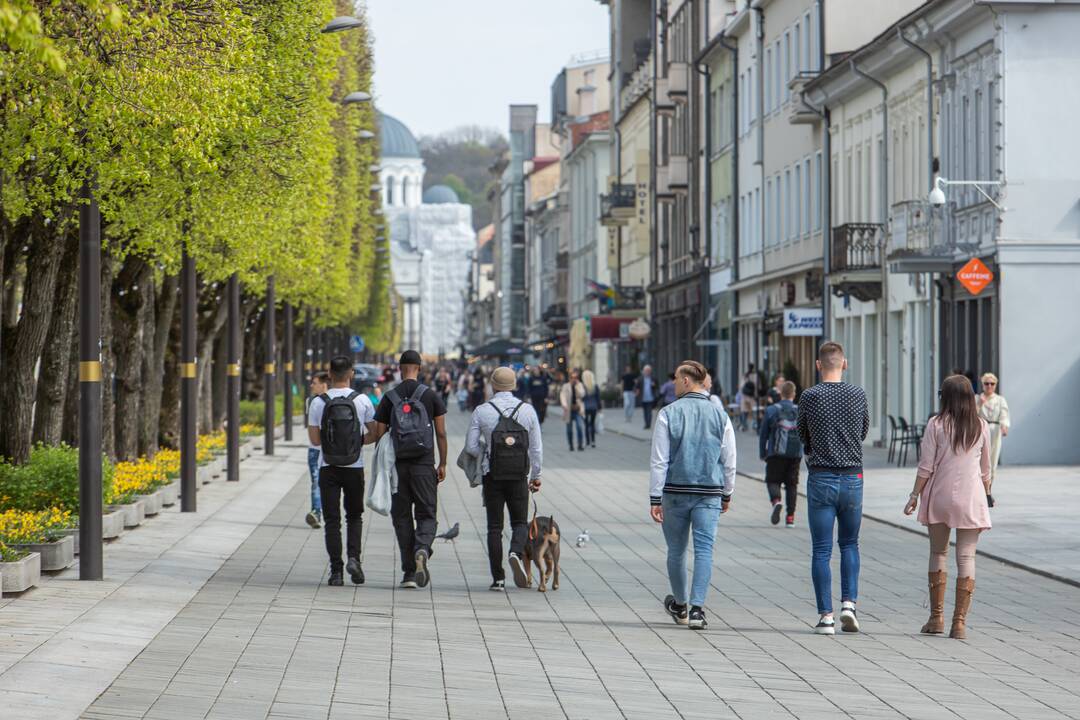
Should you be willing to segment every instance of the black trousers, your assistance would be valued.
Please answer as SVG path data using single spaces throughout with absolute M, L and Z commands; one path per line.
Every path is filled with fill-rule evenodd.
M 538 400 L 534 398 L 530 401 L 536 413 L 541 426 L 546 418 L 547 400 L 543 399 Z
M 319 486 L 321 496 L 326 549 L 330 560 L 330 568 L 339 570 L 343 568 L 341 541 L 341 506 L 343 497 L 347 527 L 346 551 L 349 558 L 359 558 L 361 553 L 362 515 L 364 508 L 364 468 L 353 468 L 326 466 L 319 470 Z
M 392 496 L 391 515 L 401 555 L 401 568 L 404 573 L 412 573 L 416 571 L 415 552 L 422 548 L 431 553 L 433 540 L 437 530 L 437 475 L 434 467 L 427 463 L 403 463 L 396 465 L 398 476 L 398 492 Z
M 641 406 L 643 410 L 644 424 L 644 429 L 650 429 L 652 422 L 652 415 L 654 406 L 656 405 L 655 401 L 646 402 L 641 400 Z
M 527 480 L 497 481 L 487 474 L 483 482 L 483 496 L 487 519 L 487 532 L 489 563 L 493 580 L 505 580 L 505 573 L 503 565 L 503 546 L 504 506 L 509 513 L 511 529 L 510 552 L 522 555 L 528 535 L 528 516 L 529 492 Z
M 587 445 L 595 445 L 596 437 L 596 418 L 599 410 L 592 410 L 586 409 L 584 414 L 585 424 L 585 441 Z
M 781 495 L 781 485 L 783 485 L 786 504 L 786 515 L 794 515 L 796 507 L 800 460 L 799 458 L 769 457 L 766 461 L 766 482 L 771 502 L 775 503 L 780 501 Z

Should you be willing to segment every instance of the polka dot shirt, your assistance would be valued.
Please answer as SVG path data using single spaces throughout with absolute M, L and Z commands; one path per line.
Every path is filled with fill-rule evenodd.
M 869 412 L 867 399 L 863 388 L 844 382 L 822 382 L 804 391 L 799 400 L 798 428 L 809 468 L 833 471 L 862 472 L 862 444 L 869 430 Z

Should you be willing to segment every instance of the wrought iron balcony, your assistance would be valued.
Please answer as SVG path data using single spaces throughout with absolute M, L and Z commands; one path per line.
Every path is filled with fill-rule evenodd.
M 830 271 L 834 273 L 853 272 L 880 269 L 884 251 L 885 225 L 877 223 L 849 223 L 832 228 Z

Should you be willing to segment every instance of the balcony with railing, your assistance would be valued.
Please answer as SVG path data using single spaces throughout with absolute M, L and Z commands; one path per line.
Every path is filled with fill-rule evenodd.
M 834 293 L 841 296 L 849 295 L 863 301 L 875 300 L 881 297 L 881 269 L 885 251 L 885 225 L 877 223 L 848 223 L 833 228 L 830 247 L 830 282 Z
M 894 204 L 891 209 L 891 221 L 887 260 L 892 271 L 901 273 L 944 272 L 950 271 L 958 255 L 958 249 L 955 244 L 947 240 L 941 212 L 935 213 L 925 201 L 912 200 Z
M 625 225 L 636 216 L 636 197 L 634 184 L 616 184 L 611 186 L 609 193 L 600 195 L 601 215 L 601 223 L 606 226 L 614 226 Z

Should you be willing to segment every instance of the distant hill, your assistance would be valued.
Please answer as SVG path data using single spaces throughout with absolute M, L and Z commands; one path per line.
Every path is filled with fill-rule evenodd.
M 507 140 L 498 130 L 476 126 L 465 126 L 434 136 L 423 136 L 419 139 L 420 151 L 426 166 L 425 189 L 433 185 L 444 184 L 454 189 L 463 202 L 473 206 L 473 229 L 480 229 L 491 222 L 492 209 L 487 197 L 488 191 L 493 179 L 489 169 L 494 162 L 508 147 Z

